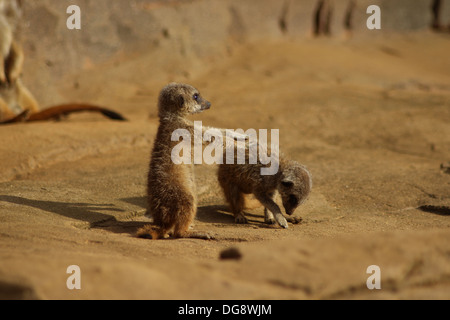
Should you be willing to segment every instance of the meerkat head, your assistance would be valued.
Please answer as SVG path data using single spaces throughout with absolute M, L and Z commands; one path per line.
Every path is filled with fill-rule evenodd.
M 283 170 L 281 179 L 278 188 L 286 214 L 292 215 L 298 206 L 302 204 L 308 197 L 312 187 L 312 179 L 310 174 L 305 167 L 294 161 L 290 161 L 288 166 Z
M 207 101 L 202 97 L 197 89 L 187 84 L 171 83 L 162 89 L 160 93 L 158 107 L 160 116 L 174 114 L 172 115 L 177 115 L 186 116 L 184 115 L 199 113 L 210 108 L 211 107 L 211 103 Z

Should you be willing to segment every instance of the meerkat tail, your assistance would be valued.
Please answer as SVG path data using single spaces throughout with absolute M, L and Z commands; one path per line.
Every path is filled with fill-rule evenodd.
M 112 110 L 97 106 L 86 104 L 66 104 L 64 105 L 60 105 L 48 108 L 38 112 L 30 114 L 29 110 L 24 111 L 18 115 L 12 118 L 0 121 L 0 125 L 4 124 L 8 124 L 20 122 L 27 122 L 44 121 L 53 119 L 57 119 L 59 117 L 73 113 L 80 112 L 98 112 L 109 118 L 113 120 L 122 121 L 127 121 L 127 119 L 120 114 Z
M 55 106 L 48 108 L 36 113 L 31 114 L 27 120 L 28 122 L 35 121 L 43 121 L 53 119 L 65 115 L 77 112 L 86 112 L 84 111 L 93 112 L 98 112 L 111 119 L 116 120 L 123 121 L 127 120 L 120 114 L 112 110 L 97 106 L 88 104 L 74 104 L 67 104 Z

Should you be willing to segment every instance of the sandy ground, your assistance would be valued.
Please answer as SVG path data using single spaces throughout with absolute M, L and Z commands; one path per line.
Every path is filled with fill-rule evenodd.
M 63 121 L 0 127 L 0 136 L 0 298 L 81 299 L 439 299 L 450 299 L 450 174 L 439 167 L 450 160 L 450 37 L 425 32 L 377 39 L 372 41 L 325 39 L 252 43 L 230 52 L 228 57 L 208 61 L 202 70 L 193 68 L 181 73 L 164 72 L 153 65 L 157 60 L 152 53 L 127 57 L 64 78 L 58 92 L 70 99 L 106 105 L 123 113 L 131 121 L 113 122 L 96 115 L 76 115 Z M 189 239 L 151 241 L 134 237 L 136 229 L 150 222 L 143 216 L 146 205 L 146 180 L 151 148 L 157 127 L 156 102 L 158 91 L 170 80 L 188 82 L 199 88 L 204 96 L 213 103 L 212 109 L 194 118 L 208 125 L 229 128 L 280 129 L 280 149 L 289 157 L 306 165 L 313 174 L 314 187 L 310 199 L 295 212 L 303 221 L 284 229 L 264 225 L 263 207 L 251 200 L 248 211 L 249 225 L 236 225 L 226 205 L 216 180 L 216 166 L 196 165 L 199 200 L 199 209 L 194 229 L 214 233 L 216 240 L 208 241 Z M 68 265 L 78 265 L 81 270 L 81 290 L 69 290 L 66 286 Z M 369 290 L 366 285 L 369 265 L 378 265 L 381 270 L 381 290 Z M 233 247 L 242 255 L 240 259 L 220 260 L 220 252 Z

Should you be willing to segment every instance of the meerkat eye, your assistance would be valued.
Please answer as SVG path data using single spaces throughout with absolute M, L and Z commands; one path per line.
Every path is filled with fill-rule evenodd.
M 200 95 L 196 93 L 196 94 L 193 95 L 193 99 L 196 101 L 198 101 L 199 96 Z

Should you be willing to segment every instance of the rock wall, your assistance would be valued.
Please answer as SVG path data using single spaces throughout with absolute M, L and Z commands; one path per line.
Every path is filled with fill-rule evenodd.
M 28 1 L 24 2 L 24 47 L 26 54 L 24 80 L 42 104 L 57 103 L 64 99 L 55 92 L 48 92 L 68 74 L 73 74 L 110 60 L 123 54 L 160 51 L 167 55 L 195 61 L 226 55 L 241 43 L 263 39 L 268 41 L 282 37 L 295 39 L 314 36 L 319 13 L 327 17 L 328 29 L 327 35 L 333 37 L 349 36 L 351 32 L 354 37 L 428 29 L 432 22 L 431 6 L 433 0 L 335 0 L 163 0 L 136 0 L 132 1 L 88 0 L 65 1 L 55 0 Z M 366 10 L 371 3 L 381 7 L 382 30 L 369 31 L 366 26 L 367 15 Z M 81 10 L 81 30 L 68 30 L 65 23 L 69 15 L 66 10 L 70 4 L 77 4 Z M 450 24 L 450 0 L 442 0 L 440 21 L 444 24 Z M 317 12 L 320 7 L 327 9 L 323 12 Z

